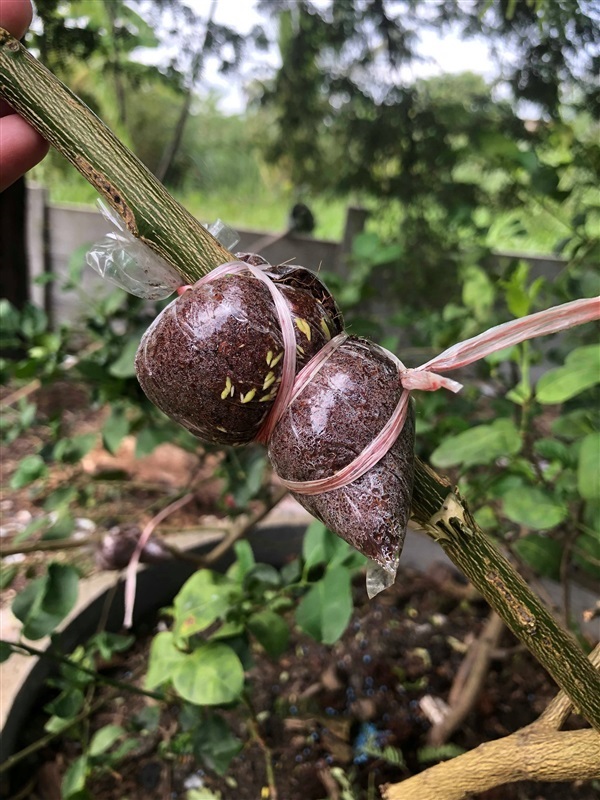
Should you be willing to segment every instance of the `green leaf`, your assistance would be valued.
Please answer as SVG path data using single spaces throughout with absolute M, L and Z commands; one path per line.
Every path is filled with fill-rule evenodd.
M 3 336 L 16 335 L 20 332 L 20 315 L 16 308 L 11 304 L 9 300 L 2 298 L 0 301 L 0 331 Z
M 49 521 L 47 517 L 43 516 L 32 520 L 22 531 L 15 535 L 12 543 L 16 545 L 24 541 L 32 535 L 47 525 Z
M 327 528 L 322 522 L 315 520 L 308 525 L 304 535 L 302 547 L 302 553 L 305 564 L 305 568 L 308 569 L 320 563 L 326 563 L 328 559 L 327 542 Z
M 130 338 L 124 343 L 121 354 L 117 360 L 110 365 L 108 371 L 113 377 L 122 378 L 128 378 L 136 376 L 134 361 L 141 337 L 141 333 Z
M 295 557 L 293 560 L 283 565 L 280 570 L 281 578 L 283 585 L 289 585 L 295 583 L 300 580 L 302 573 L 300 559 Z
M 89 640 L 90 647 L 97 648 L 101 658 L 108 661 L 115 653 L 127 651 L 135 641 L 135 637 L 130 635 L 123 635 L 106 631 L 101 631 Z
M 573 562 L 590 575 L 595 582 L 600 582 L 600 531 L 597 527 L 594 531 L 586 531 L 578 536 L 575 542 L 573 557 Z
M 129 738 L 120 742 L 110 753 L 106 758 L 110 765 L 115 765 L 127 757 L 130 753 L 139 748 L 142 743 L 142 740 L 135 738 Z
M 72 515 L 67 510 L 63 510 L 59 513 L 55 522 L 46 530 L 42 536 L 42 540 L 52 540 L 68 538 L 73 533 L 75 526 L 75 521 Z
M 47 330 L 48 321 L 45 313 L 41 308 L 29 303 L 25 307 L 21 313 L 20 329 L 22 334 L 27 338 L 31 339 L 43 333 Z
M 185 654 L 175 647 L 174 638 L 172 632 L 161 632 L 156 635 L 153 640 L 151 645 L 148 665 L 148 669 L 145 680 L 145 688 L 151 690 L 171 680 L 173 672 L 178 664 L 185 658 Z
M 159 445 L 170 441 L 172 437 L 172 433 L 165 429 L 147 428 L 143 428 L 136 436 L 136 446 L 135 457 L 140 458 L 153 452 Z
M 367 265 L 372 267 L 385 265 L 397 260 L 402 254 L 403 250 L 402 246 L 398 243 L 385 244 L 375 232 L 361 232 L 354 237 L 352 244 L 352 257 L 357 263 Z
M 435 762 L 454 758 L 465 752 L 464 748 L 452 743 L 447 743 L 440 746 L 425 746 L 419 749 L 417 755 L 419 763 L 424 763 Z
M 474 516 L 477 523 L 482 529 L 484 531 L 490 531 L 495 529 L 498 525 L 498 519 L 497 514 L 493 506 L 489 505 L 485 505 L 474 512 Z
M 186 795 L 186 800 L 222 800 L 222 794 L 217 790 L 214 792 L 207 787 L 201 787 L 203 788 L 189 790 Z
M 473 309 L 475 314 L 480 318 L 484 318 L 493 304 L 495 296 L 495 290 L 494 285 L 485 271 L 481 268 L 474 265 L 466 267 L 463 271 L 463 302 L 468 308 Z
M 232 621 L 227 621 L 220 625 L 209 637 L 212 642 L 219 639 L 230 639 L 233 637 L 240 637 L 244 632 L 244 625 L 238 621 L 230 620 Z
M 102 755 L 108 750 L 125 734 L 125 730 L 120 725 L 109 724 L 95 732 L 89 744 L 88 755 L 93 758 Z
M 344 563 L 348 566 L 360 566 L 367 561 L 343 540 L 328 529 L 320 522 L 315 520 L 308 526 L 303 539 L 303 550 L 304 568 L 307 570 L 318 564 L 326 564 L 328 568 Z
M 251 616 L 248 621 L 248 627 L 251 632 L 256 638 L 270 657 L 276 659 L 286 650 L 289 640 L 289 630 L 288 626 L 281 616 L 269 610 L 265 610 L 256 613 Z
M 110 414 L 102 428 L 102 438 L 104 447 L 113 455 L 116 453 L 123 439 L 129 432 L 130 428 L 129 421 L 123 408 L 121 407 L 113 407 Z
M 44 731 L 55 734 L 60 732 L 70 725 L 70 720 L 65 719 L 55 716 L 53 716 L 48 719 L 44 725 Z
M 576 409 L 568 413 L 562 414 L 551 424 L 551 431 L 555 436 L 559 436 L 569 441 L 575 440 L 593 432 L 594 428 L 591 414 L 589 409 Z
M 578 488 L 580 495 L 587 500 L 600 500 L 600 433 L 596 432 L 587 435 L 583 440 L 580 448 L 577 474 Z
M 263 595 L 265 591 L 279 588 L 281 584 L 281 577 L 276 568 L 269 564 L 257 563 L 245 575 L 243 581 L 243 589 L 249 595 L 255 597 L 259 597 Z
M 534 445 L 534 450 L 536 454 L 549 461 L 557 461 L 564 465 L 569 465 L 572 460 L 570 449 L 564 442 L 549 438 L 543 438 L 537 440 Z
M 54 631 L 57 626 L 72 609 L 77 599 L 78 583 L 78 574 L 74 567 L 54 562 L 49 565 L 47 574 L 42 577 L 32 581 L 15 597 L 12 607 L 13 614 L 23 623 L 23 635 L 27 638 L 34 640 L 42 638 Z
M 161 710 L 158 705 L 147 705 L 133 717 L 133 723 L 137 729 L 152 732 L 157 730 L 160 724 Z
M 521 436 L 513 421 L 506 419 L 500 419 L 488 425 L 479 425 L 454 436 L 445 439 L 442 443 L 431 455 L 431 461 L 437 468 L 443 468 L 459 465 L 467 467 L 479 464 L 490 464 L 500 457 L 518 454 L 521 448 Z
M 233 581 L 238 583 L 242 583 L 245 576 L 254 566 L 256 562 L 252 548 L 248 541 L 243 539 L 238 541 L 234 545 L 236 559 L 227 571 L 227 577 Z
M 19 571 L 19 567 L 15 564 L 8 564 L 0 563 L 0 592 L 8 588 L 9 588 Z
M 62 719 L 71 719 L 81 710 L 84 700 L 84 695 L 81 689 L 77 688 L 70 688 L 64 690 L 59 696 L 44 706 L 44 710 L 50 715 L 54 715 Z
M 508 491 L 503 499 L 503 512 L 511 521 L 539 530 L 546 530 L 555 527 L 568 517 L 568 509 L 564 504 L 557 501 L 553 496 L 541 489 L 535 487 L 524 486 Z
M 0 641 L 0 664 L 9 659 L 13 651 L 12 645 L 8 642 Z
M 46 477 L 48 470 L 42 458 L 38 455 L 28 455 L 21 460 L 17 469 L 10 481 L 10 487 L 15 490 L 21 489 L 36 480 Z
M 537 400 L 543 404 L 553 404 L 565 402 L 600 382 L 600 349 L 596 344 L 578 348 L 570 353 L 566 360 L 565 365 L 549 371 L 543 375 L 537 383 L 536 392 Z
M 239 698 L 244 684 L 244 671 L 240 660 L 231 647 L 221 643 L 207 643 L 198 647 L 190 654 L 185 656 L 174 668 L 172 678 L 174 688 L 183 699 L 197 705 L 214 705 L 230 703 Z
M 76 794 L 84 790 L 85 786 L 88 769 L 88 762 L 87 755 L 82 755 L 70 764 L 64 776 L 61 787 L 62 796 L 62 800 L 74 800 Z
M 216 714 L 209 714 L 192 732 L 192 745 L 195 758 L 209 769 L 220 775 L 225 774 L 232 760 L 242 750 L 242 743 L 239 738 L 235 736 L 223 718 Z
M 327 570 L 323 578 L 316 583 L 302 599 L 296 611 L 296 622 L 306 632 L 318 641 L 331 644 L 338 640 L 346 628 L 351 616 L 353 608 L 350 581 L 350 572 L 342 566 Z
M 93 447 L 98 436 L 94 433 L 89 433 L 59 440 L 53 451 L 53 457 L 58 461 L 63 463 L 74 464 L 79 462 Z
M 513 546 L 514 551 L 528 564 L 535 569 L 536 573 L 555 580 L 559 578 L 562 555 L 562 546 L 560 542 L 538 533 L 534 533 L 517 540 Z
M 187 638 L 194 634 L 204 630 L 216 620 L 224 616 L 231 604 L 231 599 L 237 587 L 225 577 L 213 571 L 202 569 L 192 575 L 184 585 L 176 597 L 174 603 L 174 622 L 173 633 L 176 639 Z
M 44 503 L 44 508 L 48 511 L 59 510 L 69 505 L 77 496 L 77 491 L 74 487 L 64 486 L 56 489 L 48 495 Z
M 231 487 L 233 497 L 238 508 L 244 508 L 250 500 L 258 494 L 264 482 L 265 473 L 267 466 L 267 459 L 262 449 L 250 452 L 244 460 L 243 468 L 235 481 Z

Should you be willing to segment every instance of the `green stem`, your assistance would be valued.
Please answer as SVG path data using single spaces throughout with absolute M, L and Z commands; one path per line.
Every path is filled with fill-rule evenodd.
M 434 540 L 438 542 L 452 561 L 460 568 L 512 631 L 529 649 L 558 685 L 568 696 L 576 709 L 595 729 L 600 730 L 600 674 L 590 662 L 575 640 L 557 621 L 510 563 L 482 532 L 455 488 L 417 459 L 412 513 L 413 517 Z
M 13 650 L 19 650 L 30 655 L 49 659 L 72 668 L 92 677 L 98 682 L 126 692 L 143 696 L 160 701 L 164 701 L 167 699 L 165 695 L 155 692 L 144 690 L 135 685 L 117 680 L 100 674 L 95 670 L 88 668 L 53 650 L 44 651 L 33 647 L 24 643 L 0 639 L 0 644 L 7 645 Z
M 47 746 L 55 738 L 62 735 L 68 730 L 83 721 L 117 696 L 116 694 L 109 697 L 104 698 L 85 708 L 77 715 L 69 720 L 65 720 L 65 725 L 55 732 L 50 732 L 38 739 L 32 743 L 6 759 L 0 766 L 0 774 L 8 772 L 18 763 Z
M 115 136 L 93 112 L 4 29 L 0 27 L 0 95 L 44 137 L 72 163 L 122 217 L 128 230 L 173 266 L 186 284 L 194 282 L 220 264 L 232 260 L 232 255 L 182 206 L 171 196 L 152 174 Z
M 260 733 L 259 724 L 254 709 L 248 696 L 245 692 L 242 697 L 242 701 L 246 707 L 249 714 L 248 723 L 249 730 L 252 738 L 263 752 L 265 763 L 265 768 L 267 784 L 269 789 L 269 800 L 277 800 L 278 796 L 277 786 L 275 780 L 275 774 L 272 754 L 270 749 Z

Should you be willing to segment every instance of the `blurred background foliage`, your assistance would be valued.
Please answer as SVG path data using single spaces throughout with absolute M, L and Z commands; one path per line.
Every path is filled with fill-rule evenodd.
M 597 227 L 594 189 L 599 165 L 597 72 L 600 40 L 594 4 L 579 0 L 528 0 L 437 5 L 419 0 L 348 0 L 344 3 L 273 0 L 256 4 L 264 22 L 245 36 L 214 21 L 214 3 L 204 15 L 180 0 L 39 0 L 36 32 L 29 34 L 29 44 L 119 135 L 192 211 L 204 219 L 219 216 L 233 225 L 284 229 L 288 209 L 298 198 L 316 207 L 316 236 L 340 237 L 346 203 L 361 203 L 373 211 L 371 227 L 386 240 L 397 240 L 416 261 L 454 275 L 449 253 L 464 243 L 550 253 L 584 225 Z M 486 41 L 496 70 L 493 83 L 474 73 L 415 78 L 411 69 L 423 60 L 419 39 L 428 31 L 460 43 L 462 37 Z M 55 154 L 34 173 L 58 202 L 93 202 L 94 191 Z M 243 113 L 223 114 L 217 94 L 206 89 L 204 77 L 210 69 L 225 74 L 232 85 L 243 85 L 248 103 Z
M 588 0 L 475 0 L 469 3 L 432 3 L 425 0 L 262 0 L 255 5 L 265 21 L 246 36 L 215 21 L 214 2 L 203 15 L 182 0 L 37 0 L 38 17 L 27 44 L 127 142 L 185 206 L 205 221 L 220 217 L 232 226 L 283 230 L 293 202 L 308 202 L 316 217 L 315 236 L 341 238 L 346 206 L 359 203 L 371 211 L 365 232 L 356 239 L 345 279 L 325 273 L 354 332 L 372 336 L 396 349 L 400 330 L 416 349 L 434 352 L 496 324 L 570 299 L 599 294 L 600 226 L 600 104 L 596 77 L 600 63 L 600 11 Z M 463 394 L 449 399 L 441 393 L 419 398 L 418 452 L 459 480 L 483 524 L 544 574 L 563 578 L 571 568 L 598 575 L 598 518 L 600 506 L 598 356 L 590 325 L 544 344 L 522 345 L 479 364 Z M 169 439 L 191 449 L 198 446 L 148 404 L 135 381 L 132 360 L 141 332 L 152 315 L 147 306 L 118 292 L 90 307 L 85 331 L 96 348 L 82 357 L 74 374 L 91 385 L 93 402 L 112 406 L 101 436 L 113 452 L 127 433 L 136 435 L 140 454 Z M 3 363 L 8 379 L 27 380 L 43 371 L 44 382 L 61 378 L 68 332 L 50 333 L 38 315 L 1 306 L 9 346 L 27 354 L 24 360 Z M 496 75 L 493 82 L 474 72 L 415 78 L 410 68 L 423 58 L 418 39 L 428 30 L 455 40 L 474 38 L 487 42 Z M 55 202 L 94 202 L 95 191 L 55 152 L 33 172 Z M 566 261 L 553 281 L 535 274 L 518 257 L 506 259 L 503 269 L 491 268 L 493 248 L 561 255 Z M 243 113 L 226 114 L 204 78 L 211 67 L 244 86 L 248 103 Z M 239 488 L 247 479 L 262 491 L 263 469 L 253 453 L 233 459 L 226 486 L 249 503 L 252 493 Z M 54 449 L 47 446 L 17 474 L 16 489 L 44 477 L 47 464 L 65 456 L 58 424 Z M 4 435 L 10 442 L 29 425 L 34 413 L 26 403 L 5 420 Z M 542 362 L 549 376 L 539 389 L 532 375 Z M 385 310 L 371 304 L 384 296 Z

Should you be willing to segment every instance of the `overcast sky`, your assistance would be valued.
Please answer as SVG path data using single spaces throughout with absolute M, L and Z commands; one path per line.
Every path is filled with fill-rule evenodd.
M 400 72 L 401 79 L 409 82 L 419 77 L 427 77 L 445 72 L 456 73 L 468 71 L 479 73 L 490 79 L 496 74 L 487 44 L 483 41 L 464 41 L 453 35 L 438 36 L 432 31 L 424 30 L 420 35 L 421 42 L 419 51 L 426 61 L 415 64 L 409 68 L 403 68 Z M 269 23 L 268 18 L 256 11 L 256 0 L 217 0 L 215 19 L 219 23 L 227 25 L 242 33 L 248 33 L 254 25 Z M 234 85 L 217 73 L 215 68 L 207 65 L 204 81 L 224 95 L 219 107 L 228 114 L 243 111 L 245 104 L 243 89 L 238 85 Z M 212 0 L 187 0 L 188 5 L 205 17 L 208 15 Z M 274 67 L 278 65 L 278 54 L 273 51 L 268 55 L 269 61 Z M 265 55 L 261 53 L 261 59 L 265 61 Z

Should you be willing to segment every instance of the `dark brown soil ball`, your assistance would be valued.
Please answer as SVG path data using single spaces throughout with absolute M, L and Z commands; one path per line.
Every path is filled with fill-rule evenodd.
M 350 337 L 329 358 L 283 414 L 270 439 L 269 454 L 276 472 L 285 480 L 306 481 L 328 477 L 352 462 L 383 428 L 399 401 L 402 391 L 397 366 L 383 350 L 367 340 Z M 330 529 L 387 571 L 395 574 L 411 507 L 414 466 L 414 412 L 411 405 L 403 430 L 391 449 L 377 464 L 361 477 L 345 487 L 311 496 L 293 493 L 297 500 Z
M 166 307 L 143 336 L 136 358 L 136 371 L 142 388 L 151 401 L 170 417 L 205 441 L 234 445 L 247 443 L 254 439 L 270 410 L 279 388 L 283 358 L 283 344 L 281 331 L 273 300 L 267 286 L 250 274 L 225 274 L 210 282 L 192 287 Z M 269 267 L 268 272 L 278 284 L 292 314 L 297 350 L 297 372 L 333 336 L 341 330 L 341 318 L 333 300 L 319 279 L 303 267 Z

